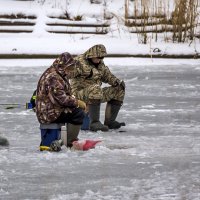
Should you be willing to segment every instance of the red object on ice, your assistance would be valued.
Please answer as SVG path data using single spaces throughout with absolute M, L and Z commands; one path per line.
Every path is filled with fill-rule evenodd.
M 97 143 L 101 142 L 101 140 L 86 140 L 82 141 L 74 141 L 73 143 L 73 147 L 77 150 L 81 150 L 86 151 L 90 149 L 95 147 Z
M 83 151 L 88 150 L 92 148 L 94 148 L 97 143 L 102 142 L 99 140 L 94 141 L 96 140 L 86 140 L 84 145 L 83 146 Z

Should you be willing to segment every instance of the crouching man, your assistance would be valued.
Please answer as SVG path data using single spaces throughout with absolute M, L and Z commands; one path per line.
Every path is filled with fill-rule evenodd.
M 104 45 L 95 45 L 82 54 L 74 58 L 80 63 L 76 67 L 74 76 L 71 80 L 71 85 L 73 94 L 79 99 L 83 100 L 87 105 L 89 113 L 90 121 L 90 131 L 96 131 L 100 130 L 103 131 L 107 131 L 110 129 L 117 129 L 126 124 L 116 121 L 116 119 L 119 111 L 123 103 L 124 98 L 125 94 L 125 83 L 112 74 L 108 67 L 104 64 L 103 59 L 107 54 L 106 49 Z M 107 102 L 105 113 L 105 120 L 103 125 L 100 121 L 100 104 L 106 102 Z M 102 83 L 106 83 L 110 85 L 110 86 L 102 88 Z
M 36 109 L 36 113 L 38 120 L 41 124 L 60 123 L 67 123 L 67 146 L 72 147 L 74 141 L 76 141 L 85 115 L 83 110 L 85 110 L 86 106 L 84 102 L 79 100 L 72 96 L 70 84 L 69 79 L 73 77 L 76 62 L 70 54 L 66 52 L 61 54 L 53 63 L 42 75 L 39 80 L 37 88 Z M 53 145 L 51 150 L 59 151 L 61 143 L 54 141 Z

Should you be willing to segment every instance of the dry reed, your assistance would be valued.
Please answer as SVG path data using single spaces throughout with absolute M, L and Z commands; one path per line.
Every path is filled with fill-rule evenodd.
M 197 26 L 197 20 L 198 14 L 197 9 L 199 5 L 198 0 L 174 0 L 173 5 L 173 9 L 171 9 L 172 5 L 169 4 L 173 2 L 169 0 L 136 0 L 132 1 L 128 0 L 125 0 L 125 26 L 131 27 L 135 29 L 138 35 L 142 38 L 141 42 L 146 44 L 148 36 L 147 34 L 151 28 L 152 32 L 151 34 L 152 39 L 155 34 L 155 42 L 158 38 L 158 33 L 161 32 L 165 33 L 165 42 L 170 38 L 166 35 L 169 31 L 172 32 L 172 42 L 184 42 L 188 39 L 193 40 L 195 36 L 195 29 Z M 134 11 L 130 12 L 130 10 L 131 9 Z M 161 25 L 162 29 L 159 29 Z

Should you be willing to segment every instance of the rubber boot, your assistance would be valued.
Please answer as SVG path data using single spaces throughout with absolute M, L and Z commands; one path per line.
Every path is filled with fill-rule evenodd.
M 111 101 L 107 103 L 105 113 L 105 119 L 104 124 L 108 126 L 109 129 L 119 129 L 121 126 L 125 126 L 125 123 L 123 122 L 117 122 L 116 119 L 120 109 L 123 102 L 115 100 L 111 100 Z
M 90 121 L 90 130 L 93 131 L 100 131 L 98 130 L 104 131 L 108 131 L 108 129 L 109 131 L 108 126 L 104 125 L 99 121 L 100 117 L 100 103 L 96 103 L 98 104 L 88 104 L 89 113 Z
M 70 148 L 74 145 L 72 144 L 73 142 L 78 140 L 78 136 L 81 126 L 82 125 L 76 125 L 68 123 L 66 126 L 67 126 L 67 147 L 71 147 Z

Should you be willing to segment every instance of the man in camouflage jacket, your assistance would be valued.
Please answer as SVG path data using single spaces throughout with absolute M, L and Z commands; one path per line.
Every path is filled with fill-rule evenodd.
M 107 66 L 104 64 L 103 59 L 107 54 L 105 46 L 101 45 L 95 45 L 86 51 L 85 53 L 74 58 L 78 63 L 75 70 L 74 74 L 74 78 L 71 79 L 72 92 L 77 98 L 82 100 L 87 103 L 89 113 L 90 121 L 90 130 L 95 131 L 101 130 L 104 131 L 108 131 L 108 129 L 117 129 L 121 127 L 125 123 L 120 123 L 116 121 L 117 116 L 123 102 L 125 94 L 125 83 L 112 74 Z M 99 120 L 100 118 L 100 104 L 106 102 L 107 102 L 105 114 L 105 120 L 103 125 Z M 106 83 L 110 85 L 109 87 L 101 87 L 102 83 Z
M 71 146 L 73 141 L 76 140 L 84 117 L 84 113 L 82 109 L 85 109 L 86 106 L 85 103 L 78 100 L 74 97 L 72 95 L 69 79 L 73 74 L 74 69 L 76 62 L 69 53 L 66 52 L 60 55 L 54 62 L 42 75 L 39 80 L 37 88 L 36 109 L 36 113 L 38 120 L 41 124 L 60 123 L 68 123 L 67 127 L 68 135 L 68 146 Z

